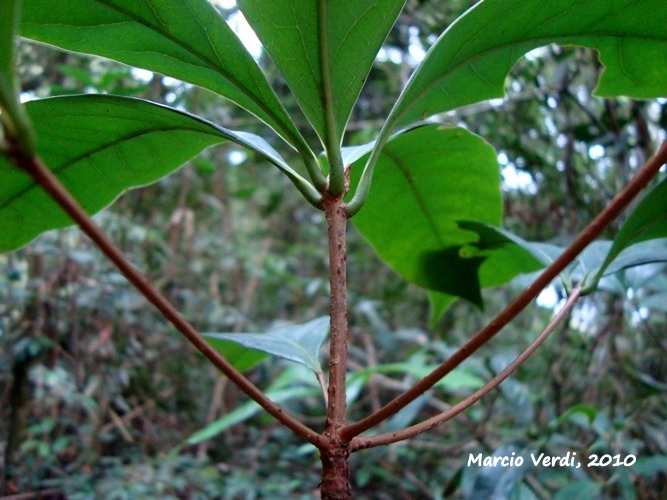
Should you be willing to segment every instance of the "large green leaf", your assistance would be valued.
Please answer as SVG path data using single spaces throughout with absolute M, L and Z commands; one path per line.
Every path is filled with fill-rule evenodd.
M 278 67 L 307 117 L 321 138 L 326 141 L 328 127 L 335 127 L 331 132 L 339 143 L 351 112 L 379 49 L 401 11 L 406 0 L 273 0 L 269 2 L 261 0 L 239 0 L 237 3 Z M 333 120 L 327 120 L 327 112 L 332 113 Z
M 185 113 L 137 99 L 106 96 L 87 95 L 53 98 L 29 102 L 25 108 L 35 124 L 38 154 L 90 214 L 101 210 L 128 188 L 151 183 L 172 171 L 207 147 L 227 140 L 231 140 L 250 148 L 284 169 L 288 169 L 277 153 L 259 137 L 244 133 L 235 133 Z M 28 242 L 44 231 L 64 227 L 72 223 L 67 214 L 25 173 L 17 169 L 7 157 L 0 155 L 0 253 L 14 249 Z
M 460 229 L 456 221 L 473 220 L 499 226 L 502 216 L 502 206 L 499 169 L 494 149 L 479 137 L 459 128 L 444 128 L 431 125 L 414 129 L 397 135 L 389 141 L 383 150 L 376 167 L 374 186 L 364 207 L 351 221 L 375 249 L 379 256 L 408 281 L 431 290 L 461 297 L 481 306 L 479 270 L 486 258 L 476 254 L 468 244 L 476 239 L 475 233 Z M 346 158 L 352 162 L 352 182 L 357 183 L 370 147 L 357 149 L 361 153 L 356 155 L 346 151 Z M 497 284 L 496 272 L 492 271 L 481 280 L 483 284 Z
M 207 0 L 25 0 L 22 21 L 22 36 L 77 52 L 99 55 L 134 66 L 147 69 L 207 88 L 234 101 L 267 123 L 297 147 L 303 140 L 255 61 L 212 5 Z
M 662 238 L 667 238 L 667 178 L 645 196 L 624 224 L 614 242 L 600 268 L 598 276 L 602 275 L 607 268 L 624 250 L 639 243 Z
M 11 135 L 25 154 L 32 154 L 34 146 L 31 129 L 28 118 L 18 100 L 18 86 L 14 71 L 14 37 L 17 32 L 21 0 L 3 0 L 0 4 L 0 124 L 5 133 Z
M 663 263 L 667 262 L 667 237 L 665 238 L 653 239 L 637 243 L 630 246 L 618 254 L 611 263 L 602 270 L 603 276 L 613 274 L 626 269 L 649 264 Z
M 204 334 L 208 342 L 226 355 L 230 354 L 230 343 L 236 344 L 252 350 L 259 351 L 305 365 L 317 373 L 324 373 L 318 360 L 321 347 L 329 331 L 329 316 L 323 316 L 302 325 L 292 326 L 268 333 L 208 333 Z M 231 361 L 234 362 L 234 358 L 230 357 Z
M 667 66 L 663 63 L 667 58 L 667 3 L 663 0 L 563 0 L 554 1 L 534 0 L 483 0 L 463 16 L 442 35 L 415 72 L 392 112 L 389 124 L 404 123 L 480 101 L 504 96 L 504 80 L 518 58 L 532 49 L 551 43 L 583 46 L 597 49 L 605 69 L 596 92 L 600 96 L 628 95 L 641 98 L 667 96 Z
M 667 262 L 667 236 L 663 237 L 658 233 L 657 238 L 643 240 L 627 241 L 628 245 L 624 247 L 606 240 L 594 241 L 571 263 L 563 273 L 569 281 L 580 281 L 586 277 L 611 275 L 630 268 L 651 264 Z M 517 273 L 529 273 L 551 264 L 566 248 L 545 243 L 527 241 L 503 229 L 472 221 L 460 221 L 459 227 L 477 233 L 478 239 L 472 245 L 479 250 L 479 254 L 487 257 L 485 264 L 494 260 L 503 261 L 507 268 L 511 268 Z M 612 252 L 614 244 L 618 247 L 616 251 Z

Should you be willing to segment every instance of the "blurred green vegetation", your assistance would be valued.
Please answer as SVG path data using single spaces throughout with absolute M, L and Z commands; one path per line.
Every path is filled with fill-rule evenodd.
M 46 234 L 21 250 L 0 257 L 0 451 L 12 450 L 19 458 L 10 472 L 9 492 L 64 491 L 68 498 L 310 498 L 317 497 L 320 465 L 316 452 L 260 412 L 197 445 L 183 445 L 191 435 L 245 403 L 247 399 L 195 353 L 129 285 L 76 228 Z M 610 498 L 666 498 L 667 490 L 667 272 L 653 264 L 607 279 L 604 291 L 583 299 L 556 333 L 508 382 L 456 419 L 406 443 L 357 453 L 350 459 L 357 498 L 534 498 L 569 497 L 566 488 Z M 326 227 L 322 214 L 303 202 L 291 184 L 276 170 L 231 145 L 209 150 L 163 181 L 128 193 L 95 219 L 201 332 L 264 331 L 328 314 Z M 529 240 L 565 243 L 623 186 L 665 136 L 667 103 L 595 99 L 590 96 L 601 68 L 593 51 L 549 46 L 519 62 L 507 84 L 508 98 L 446 114 L 441 121 L 466 127 L 487 139 L 497 149 L 504 177 L 505 227 Z M 508 286 L 484 292 L 485 312 L 459 300 L 433 328 L 429 328 L 429 305 L 424 291 L 404 282 L 381 263 L 352 227 L 349 236 L 349 303 L 352 334 L 350 392 L 350 420 L 356 420 L 398 394 L 420 375 L 418 367 L 439 363 L 505 306 L 528 282 L 523 276 Z M 121 64 L 22 44 L 20 67 L 25 95 L 34 97 L 89 92 L 135 95 L 195 112 L 230 128 L 272 135 L 248 116 L 210 93 L 157 75 L 137 73 Z M 414 65 L 414 56 L 472 2 L 410 1 L 373 70 L 352 121 L 346 145 L 371 140 Z M 383 432 L 422 420 L 450 406 L 503 369 L 548 322 L 563 292 L 554 287 L 471 359 L 454 378 L 431 391 L 380 427 Z M 484 469 L 466 466 L 469 454 L 507 454 L 528 455 L 532 452 L 562 456 L 574 450 L 581 459 L 594 453 L 638 457 L 634 467 Z M 282 361 L 269 358 L 248 374 L 263 389 L 287 373 L 296 388 L 316 383 Z M 314 390 L 285 402 L 285 406 L 313 427 L 323 428 L 323 402 Z M 262 60 L 291 111 L 297 107 L 269 61 Z

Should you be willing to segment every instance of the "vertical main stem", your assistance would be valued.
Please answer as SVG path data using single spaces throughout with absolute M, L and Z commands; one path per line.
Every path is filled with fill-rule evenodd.
M 347 426 L 346 409 L 346 369 L 348 353 L 348 325 L 346 291 L 346 229 L 348 217 L 342 196 L 325 195 L 324 204 L 328 228 L 330 268 L 330 316 L 331 324 L 328 399 L 326 427 L 325 434 L 329 439 L 329 446 L 321 451 L 321 459 L 323 464 L 321 494 L 323 499 L 346 499 L 351 497 L 350 474 L 348 461 L 349 453 L 348 442 L 343 442 L 339 436 L 339 430 Z
M 339 196 L 325 201 L 325 210 L 328 227 L 330 267 L 330 319 L 331 323 L 328 400 L 326 432 L 333 435 L 340 429 L 346 425 L 346 367 L 348 352 L 348 324 L 346 290 L 346 236 L 347 216 L 344 204 Z

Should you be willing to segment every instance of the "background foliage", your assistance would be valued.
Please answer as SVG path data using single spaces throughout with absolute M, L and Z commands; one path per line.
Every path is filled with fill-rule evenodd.
M 75 228 L 45 235 L 17 252 L 0 256 L 0 408 L 0 446 L 21 446 L 21 464 L 13 487 L 17 492 L 60 487 L 72 498 L 152 498 L 156 497 L 201 498 L 312 497 L 316 492 L 320 474 L 315 452 L 261 413 L 247 411 L 243 424 L 228 418 L 213 439 L 194 444 L 184 443 L 190 436 L 245 403 L 245 399 L 193 353 Z M 612 497 L 660 498 L 667 496 L 667 346 L 664 335 L 667 318 L 667 274 L 660 264 L 623 273 L 605 281 L 605 291 L 583 299 L 557 334 L 510 380 L 459 418 L 409 442 L 359 453 L 352 457 L 356 493 L 365 498 L 426 498 L 490 496 L 526 498 L 568 497 L 568 487 Z M 130 192 L 96 220 L 201 331 L 265 331 L 327 315 L 327 251 L 321 240 L 327 229 L 321 213 L 304 204 L 291 184 L 261 160 L 228 144 L 208 150 L 181 170 L 156 184 Z M 534 51 L 518 63 L 507 83 L 508 97 L 443 115 L 441 121 L 477 132 L 496 147 L 504 181 L 504 226 L 528 240 L 565 243 L 621 188 L 665 136 L 667 102 L 598 99 L 590 97 L 601 68 L 594 51 L 552 46 Z M 350 396 L 352 420 L 377 407 L 422 374 L 420 367 L 437 363 L 492 317 L 526 284 L 522 277 L 507 287 L 484 291 L 485 312 L 459 300 L 432 326 L 427 296 L 386 268 L 352 228 L 350 236 L 349 279 L 352 330 Z M 22 85 L 25 96 L 43 96 L 94 92 L 139 96 L 189 110 L 229 127 L 264 133 L 245 116 L 208 92 L 156 74 L 139 73 L 117 63 L 55 51 L 25 42 L 20 48 Z M 381 51 L 352 116 L 348 146 L 371 141 L 416 61 L 442 30 L 473 1 L 410 1 Z M 397 428 L 446 408 L 496 374 L 548 321 L 563 292 L 553 286 L 523 315 L 442 384 L 384 424 L 382 431 Z M 636 467 L 569 470 L 538 468 L 484 470 L 465 466 L 469 453 L 512 453 L 636 454 Z M 270 358 L 249 373 L 261 387 L 304 389 L 283 404 L 311 423 L 323 422 L 323 404 L 309 372 Z M 12 443 L 11 407 L 25 418 L 25 437 L 19 444 Z M 274 87 L 296 109 L 270 60 L 262 54 Z M 239 14 L 232 8 L 222 10 L 233 23 Z

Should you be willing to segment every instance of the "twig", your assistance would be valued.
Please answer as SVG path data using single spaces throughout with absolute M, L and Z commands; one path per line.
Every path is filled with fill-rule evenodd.
M 581 287 L 577 286 L 572 292 L 563 308 L 556 315 L 541 334 L 530 344 L 528 348 L 499 374 L 481 388 L 448 410 L 425 421 L 396 432 L 388 433 L 366 438 L 355 437 L 350 444 L 350 448 L 354 451 L 379 446 L 386 445 L 407 439 L 424 432 L 451 419 L 471 406 L 484 396 L 496 388 L 507 378 L 517 370 L 523 363 L 546 339 L 567 315 L 581 294 Z
M 112 425 L 116 427 L 125 441 L 128 443 L 135 443 L 134 439 L 128 430 L 125 426 L 121 417 L 112 409 L 110 407 L 108 411 L 112 421 Z
M 3 500 L 44 500 L 56 498 L 66 498 L 65 493 L 62 489 L 56 488 L 52 488 L 54 489 L 42 490 L 32 492 L 9 495 L 0 497 Z
M 370 398 L 370 402 L 372 411 L 378 411 L 381 407 L 379 392 L 375 383 L 375 378 L 377 374 L 371 373 L 368 382 L 368 387 Z M 372 340 L 368 334 L 367 334 L 362 337 L 367 354 L 367 364 L 369 369 L 373 369 L 377 364 L 377 359 Z
M 237 370 L 216 350 L 204 340 L 194 327 L 185 319 L 165 297 L 160 294 L 148 278 L 143 275 L 129 263 L 123 254 L 96 225 L 74 198 L 37 156 L 29 157 L 15 152 L 11 155 L 17 166 L 33 177 L 36 183 L 40 185 L 93 241 L 98 247 L 118 268 L 121 272 L 164 316 L 191 344 L 238 386 L 241 390 L 281 423 L 312 444 L 319 448 L 328 444 L 328 439 L 301 423 L 279 406 L 272 402 L 264 393 Z
M 635 177 L 577 237 L 553 263 L 543 271 L 541 275 L 485 327 L 476 334 L 457 352 L 409 390 L 396 398 L 378 411 L 357 422 L 341 430 L 341 438 L 346 441 L 377 425 L 406 406 L 428 390 L 488 341 L 513 319 L 597 237 L 631 202 L 639 193 L 653 179 L 660 169 L 667 161 L 667 141 L 665 141 L 656 155 L 643 166 Z
M 140 415 L 150 408 L 154 405 L 154 401 L 150 401 L 145 404 L 134 408 L 128 412 L 120 416 L 114 412 L 114 415 L 120 420 L 123 425 L 132 421 L 136 417 Z M 115 418 L 112 418 L 113 421 L 108 423 L 104 425 L 99 428 L 99 433 L 102 434 L 108 432 L 116 426 Z M 111 412 L 114 410 L 110 410 Z

